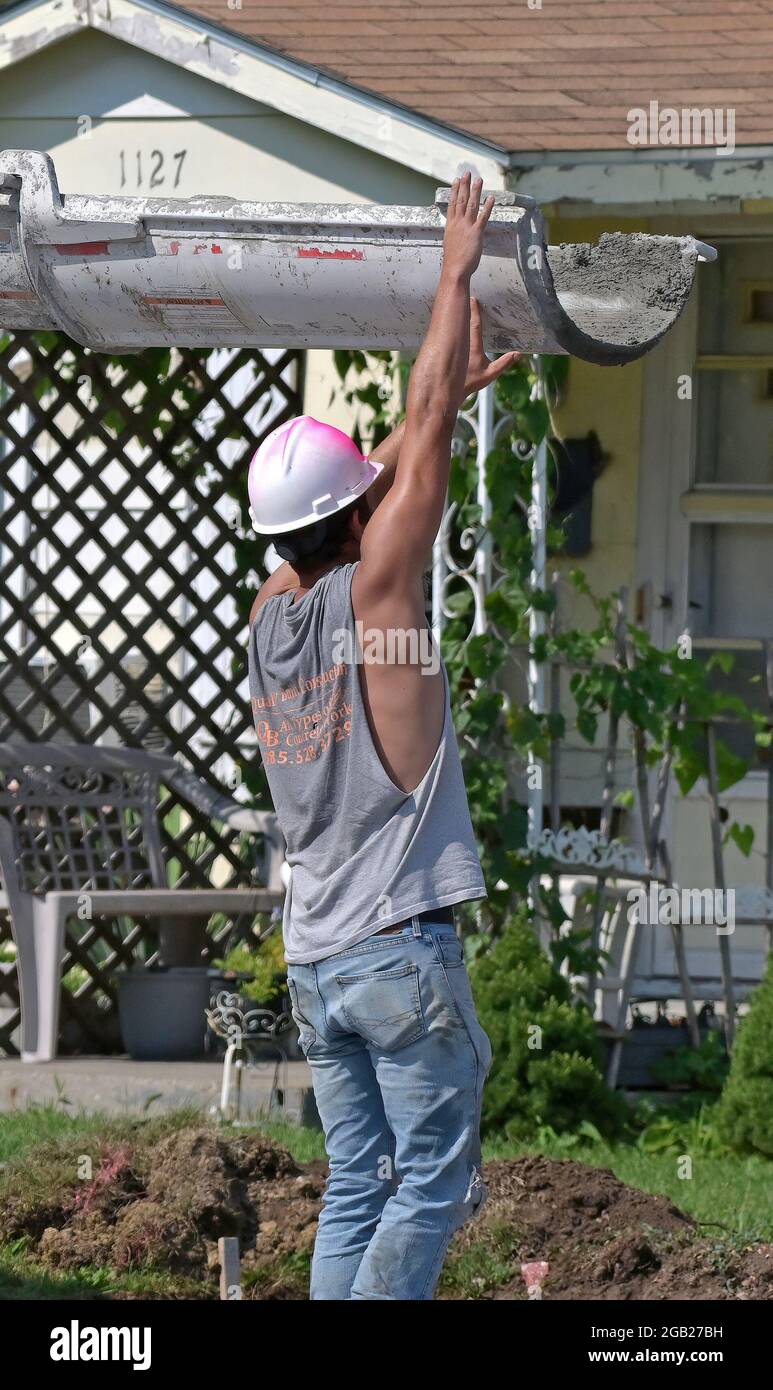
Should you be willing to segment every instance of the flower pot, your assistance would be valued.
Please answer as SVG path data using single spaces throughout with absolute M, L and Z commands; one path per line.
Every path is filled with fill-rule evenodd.
M 205 1057 L 206 1011 L 213 991 L 221 986 L 222 974 L 205 966 L 186 967 L 178 966 L 169 968 L 135 969 L 118 976 L 119 1014 L 123 1045 L 134 1060 L 191 1060 Z

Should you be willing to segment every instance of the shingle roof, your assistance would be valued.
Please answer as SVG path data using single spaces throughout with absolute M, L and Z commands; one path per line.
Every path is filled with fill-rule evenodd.
M 626 149 L 627 111 L 656 100 L 662 108 L 692 106 L 735 109 L 736 144 L 773 144 L 773 0 L 544 0 L 542 9 L 530 9 L 525 0 L 476 5 L 468 0 L 244 0 L 239 10 L 220 0 L 176 0 L 180 7 L 418 112 L 513 151 Z

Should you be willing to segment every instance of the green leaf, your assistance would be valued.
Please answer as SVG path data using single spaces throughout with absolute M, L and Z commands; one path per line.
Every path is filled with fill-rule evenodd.
M 335 349 L 333 355 L 335 368 L 342 383 L 345 381 L 352 364 L 352 359 L 349 351 L 340 349 Z
M 744 856 L 748 858 L 751 852 L 753 846 L 755 835 L 754 828 L 750 825 L 741 826 L 737 822 L 733 822 L 729 828 L 728 837 L 733 841 Z
M 589 584 L 584 572 L 579 569 L 572 569 L 569 574 L 570 580 L 579 593 L 589 596 L 591 592 Z
M 741 780 L 748 770 L 748 764 L 745 759 L 735 754 L 721 741 L 717 739 L 717 766 L 719 790 L 723 791 Z
M 596 735 L 598 721 L 596 715 L 586 710 L 579 710 L 577 716 L 577 729 L 581 736 L 589 743 L 594 743 Z
M 451 594 L 446 597 L 446 607 L 449 613 L 458 616 L 469 612 L 473 604 L 473 597 L 469 588 L 465 585 L 463 589 Z
M 706 669 L 709 671 L 718 668 L 725 674 L 731 673 L 735 663 L 735 657 L 732 652 L 719 650 L 713 652 L 706 663 Z

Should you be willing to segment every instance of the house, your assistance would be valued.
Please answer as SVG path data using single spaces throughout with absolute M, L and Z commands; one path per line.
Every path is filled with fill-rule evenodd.
M 738 683 L 757 675 L 764 704 L 766 643 L 773 639 L 773 137 L 773 4 L 762 0 L 522 0 L 477 11 L 467 0 L 322 3 L 317 0 L 205 0 L 179 7 L 153 0 L 25 0 L 0 11 L 0 148 L 43 148 L 54 156 L 63 192 L 221 194 L 280 200 L 428 203 L 461 165 L 474 164 L 489 187 L 532 194 L 549 217 L 551 241 L 594 241 L 606 230 L 690 233 L 720 249 L 718 263 L 704 269 L 688 309 L 660 347 L 644 359 L 614 371 L 574 360 L 559 419 L 564 436 L 581 438 L 594 430 L 609 461 L 593 488 L 590 550 L 581 563 L 600 594 L 628 586 L 637 618 L 666 646 L 688 628 L 697 647 L 734 651 Z M 700 788 L 668 808 L 677 877 L 695 886 L 713 883 L 705 791 Z M 730 811 L 757 831 L 750 862 L 728 847 L 728 881 L 764 880 L 767 779 L 757 767 L 731 792 Z M 331 354 L 314 350 L 282 366 L 285 395 L 277 404 L 330 416 Z M 601 791 L 601 757 L 578 743 L 566 760 L 567 804 L 597 812 Z M 761 961 L 760 935 L 750 931 L 733 946 Z M 227 632 L 237 633 L 238 615 L 224 608 Z M 63 642 L 71 650 L 78 623 L 71 621 Z M 581 600 L 567 618 L 583 620 Z

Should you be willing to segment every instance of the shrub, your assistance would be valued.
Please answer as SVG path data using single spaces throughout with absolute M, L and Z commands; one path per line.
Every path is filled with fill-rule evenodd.
M 260 1004 L 269 1004 L 280 997 L 286 986 L 286 966 L 281 932 L 275 930 L 258 943 L 254 938 L 243 940 L 230 948 L 224 958 L 214 960 L 214 964 L 228 974 L 237 975 L 239 991 L 244 997 Z
M 470 975 L 480 1020 L 492 1043 L 493 1060 L 483 1099 L 482 1127 L 484 1133 L 503 1132 L 509 1139 L 533 1139 L 540 1127 L 549 1126 L 558 1133 L 572 1131 L 588 1120 L 608 1139 L 621 1131 L 625 1109 L 622 1099 L 606 1088 L 601 1071 L 602 1050 L 591 1013 L 584 1005 L 572 1003 L 570 986 L 540 946 L 528 916 L 524 913 L 512 918 L 497 941 L 471 964 Z
M 651 1071 L 654 1080 L 669 1087 L 685 1087 L 691 1090 L 720 1093 L 728 1076 L 729 1064 L 723 1033 L 717 1028 L 712 1028 L 702 1039 L 697 1049 L 685 1045 L 666 1053 L 660 1061 L 652 1064 Z
M 740 1025 L 732 1057 L 730 1073 L 718 1107 L 719 1131 L 725 1142 L 741 1152 L 757 1152 L 773 1158 L 773 956 L 770 956 L 764 980 L 752 995 L 749 1013 Z

